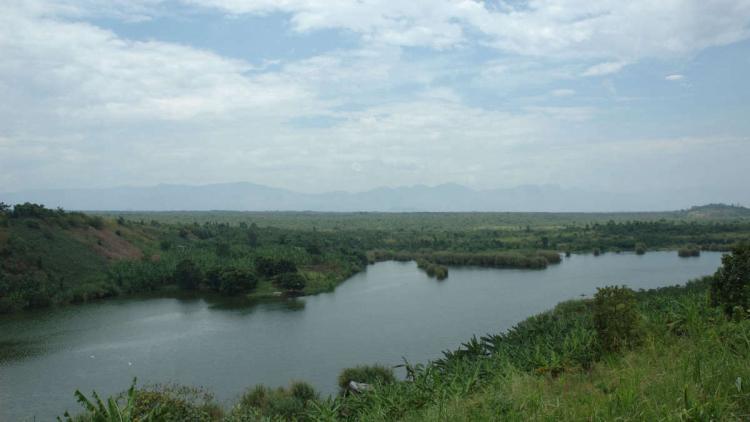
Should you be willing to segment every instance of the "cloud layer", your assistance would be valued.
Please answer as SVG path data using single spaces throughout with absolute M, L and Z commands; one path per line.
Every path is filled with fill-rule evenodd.
M 622 161 L 623 155 L 644 162 L 667 153 L 656 145 L 678 145 L 685 163 L 711 145 L 725 148 L 714 155 L 722 177 L 706 176 L 712 180 L 731 175 L 727 166 L 748 155 L 746 130 L 648 130 L 652 122 L 630 130 L 641 118 L 627 105 L 636 99 L 619 94 L 628 87 L 612 78 L 656 60 L 684 66 L 708 48 L 740 43 L 749 37 L 750 3 L 741 1 L 586 2 L 575 0 L 536 0 L 520 3 L 439 0 L 391 1 L 240 0 L 124 1 L 82 0 L 11 0 L 0 7 L 0 176 L 0 192 L 43 187 L 102 186 L 167 182 L 200 183 L 245 180 L 308 191 L 359 190 L 382 185 L 458 182 L 482 188 L 541 183 L 625 188 L 621 173 L 638 168 Z M 322 31 L 334 31 L 337 37 L 355 36 L 356 44 L 330 44 L 290 60 L 271 57 L 226 57 L 209 47 L 162 40 L 158 36 L 128 37 L 106 22 L 137 26 L 139 22 L 194 20 L 219 12 L 226 20 L 251 18 L 282 21 L 289 32 L 303 38 Z M 684 80 L 683 73 L 654 72 L 647 83 Z M 642 181 L 660 177 L 662 167 L 640 167 Z M 680 183 L 678 178 L 659 179 L 658 183 Z M 664 162 L 677 167 L 680 162 L 665 156 Z M 693 95 L 664 91 L 663 96 Z

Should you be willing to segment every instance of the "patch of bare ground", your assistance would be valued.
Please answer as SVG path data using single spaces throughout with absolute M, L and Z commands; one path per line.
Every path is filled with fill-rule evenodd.
M 90 227 L 83 229 L 77 229 L 76 231 L 87 243 L 91 243 L 93 248 L 96 253 L 112 261 L 141 259 L 144 253 L 137 247 L 125 239 L 114 232 L 108 229 L 97 230 Z

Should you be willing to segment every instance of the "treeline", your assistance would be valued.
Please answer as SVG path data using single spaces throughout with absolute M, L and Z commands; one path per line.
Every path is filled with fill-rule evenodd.
M 555 264 L 561 262 L 560 254 L 554 251 L 539 250 L 535 251 L 516 251 L 482 252 L 471 253 L 446 251 L 426 252 L 393 251 L 389 250 L 375 250 L 370 253 L 370 262 L 376 262 L 389 260 L 404 261 L 423 261 L 441 265 L 462 266 L 472 266 L 500 268 L 544 269 L 550 264 Z

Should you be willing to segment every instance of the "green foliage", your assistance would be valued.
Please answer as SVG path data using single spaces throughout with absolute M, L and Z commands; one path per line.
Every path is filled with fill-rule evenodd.
M 122 400 L 119 400 L 115 397 L 110 397 L 104 402 L 95 391 L 92 394 L 92 400 L 90 400 L 78 390 L 74 393 L 78 402 L 85 410 L 84 414 L 74 419 L 67 411 L 62 418 L 57 417 L 58 421 L 63 421 L 71 422 L 75 421 L 98 422 L 153 422 L 164 420 L 161 407 L 157 406 L 144 413 L 135 414 L 137 393 L 135 388 L 136 380 L 134 379 L 132 384 Z
M 698 246 L 694 245 L 689 245 L 678 249 L 678 256 L 681 257 L 685 258 L 692 257 L 696 257 L 700 256 L 700 249 Z
M 175 269 L 174 279 L 180 288 L 187 290 L 196 290 L 203 281 L 203 275 L 201 269 L 190 259 L 184 259 L 178 263 Z
M 275 279 L 275 284 L 282 289 L 287 291 L 298 292 L 302 291 L 305 287 L 307 282 L 304 276 L 297 272 L 286 272 L 278 275 Z
M 421 258 L 417 263 L 418 268 L 424 270 L 429 277 L 437 278 L 438 280 L 442 280 L 448 277 L 448 268 L 444 266 L 430 262 Z
M 624 286 L 610 286 L 598 289 L 594 297 L 593 310 L 593 319 L 599 341 L 604 350 L 612 351 L 621 350 L 636 344 L 639 338 L 639 325 L 640 317 L 636 305 L 635 295 L 632 290 Z
M 259 420 L 266 418 L 289 420 L 306 420 L 306 412 L 320 396 L 311 385 L 303 382 L 293 382 L 289 389 L 281 388 L 273 389 L 260 384 L 244 393 L 239 402 L 232 410 L 227 419 L 231 421 Z
M 373 365 L 362 365 L 342 370 L 338 377 L 338 385 L 342 393 L 346 391 L 351 381 L 373 385 L 383 385 L 395 382 L 395 376 L 392 368 L 377 364 Z
M 215 290 L 224 295 L 230 296 L 245 292 L 252 290 L 257 286 L 258 280 L 255 274 L 252 270 L 240 268 L 227 267 L 216 270 L 211 276 L 214 277 L 213 286 Z
M 646 245 L 644 243 L 640 242 L 638 243 L 636 243 L 634 250 L 637 255 L 643 255 L 646 253 L 647 249 Z
M 262 256 L 256 259 L 256 271 L 264 276 L 269 278 L 288 273 L 293 273 L 297 272 L 297 267 L 293 261 L 285 258 L 276 259 Z
M 714 275 L 710 290 L 712 303 L 716 306 L 720 306 L 726 315 L 731 316 L 744 316 L 750 314 L 750 244 L 746 244 L 736 247 L 731 254 L 727 254 L 722 257 L 722 265 Z
M 160 422 L 196 422 L 221 421 L 223 414 L 222 408 L 215 402 L 212 394 L 199 388 L 171 384 L 169 385 L 158 385 L 136 390 L 132 414 L 136 421 L 146 420 L 147 415 L 158 413 Z
M 381 250 L 376 250 L 371 252 L 372 261 L 394 260 L 401 261 L 427 261 L 434 264 L 460 266 L 475 266 L 501 268 L 517 268 L 540 269 L 546 268 L 547 265 L 561 262 L 560 256 L 557 252 L 549 251 L 535 251 L 489 252 L 473 252 L 475 253 L 442 251 L 428 252 L 416 252 Z

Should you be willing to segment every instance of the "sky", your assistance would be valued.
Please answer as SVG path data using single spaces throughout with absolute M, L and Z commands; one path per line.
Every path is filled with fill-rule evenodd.
M 84 188 L 167 183 L 200 184 L 245 181 L 304 192 L 361 191 L 382 186 L 455 183 L 478 189 L 548 184 L 621 193 L 647 189 L 734 189 L 748 193 L 747 174 L 750 158 L 750 0 L 531 0 L 527 1 L 397 0 L 3 0 L 0 5 L 0 192 L 48 188 Z

